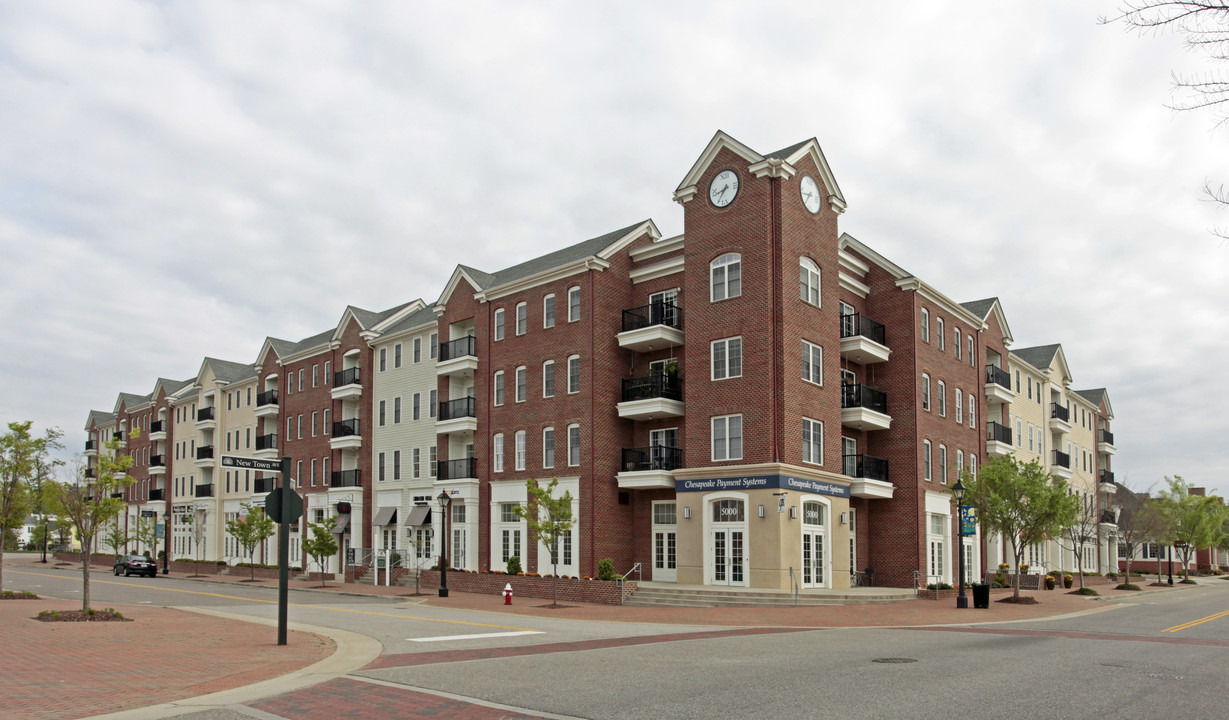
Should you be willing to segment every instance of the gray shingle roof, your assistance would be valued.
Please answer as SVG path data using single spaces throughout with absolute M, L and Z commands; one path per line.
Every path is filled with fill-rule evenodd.
M 490 274 L 465 266 L 460 266 L 483 290 L 509 283 L 588 257 L 593 256 L 647 221 L 643 220 L 631 225 L 530 260 Z
M 1098 389 L 1078 390 L 1074 392 L 1096 405 L 1100 405 L 1105 398 L 1106 394 L 1106 388 L 1096 388 Z
M 147 394 L 143 396 L 134 394 L 121 392 L 118 397 L 123 404 L 127 408 L 145 404 L 152 400 L 152 394 Z
M 778 159 L 783 159 L 787 158 L 799 149 L 812 140 L 808 139 L 797 143 L 788 147 L 766 154 L 764 157 Z
M 267 340 L 272 348 L 277 354 L 279 358 L 283 357 L 293 352 L 297 343 L 291 341 L 269 336 Z
M 1011 350 L 1010 352 L 1034 367 L 1040 369 L 1044 369 L 1049 368 L 1056 354 L 1061 347 L 1060 344 L 1047 345 L 1016 349 Z
M 216 380 L 228 383 L 233 383 L 255 378 L 256 372 L 254 364 L 244 364 L 213 358 L 206 357 L 205 362 L 210 366 Z
M 354 306 L 348 306 L 347 308 L 356 318 L 364 329 L 369 329 L 408 306 L 412 301 L 379 312 L 375 312 Z
M 290 346 L 284 354 L 279 349 L 279 359 L 320 345 L 329 342 L 337 328 L 331 328 L 304 339 Z
M 961 306 L 983 320 L 985 320 L 993 306 L 998 300 L 997 296 L 985 299 L 962 303 L 960 303 Z
M 85 428 L 87 429 L 92 426 L 100 426 L 108 424 L 115 421 L 116 417 L 115 413 L 95 410 L 90 410 Z
M 156 385 L 160 383 L 168 396 L 172 395 L 191 383 L 195 382 L 195 378 L 181 381 L 164 378 L 159 378 Z
M 409 329 L 427 324 L 433 324 L 437 322 L 437 317 L 431 307 L 425 307 L 410 314 L 393 325 L 385 329 L 383 333 L 385 335 L 395 334 Z

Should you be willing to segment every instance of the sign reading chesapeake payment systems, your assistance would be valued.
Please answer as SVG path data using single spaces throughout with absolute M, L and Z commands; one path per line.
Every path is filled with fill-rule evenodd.
M 778 474 L 772 475 L 720 478 L 676 480 L 676 492 L 707 492 L 723 490 L 742 490 L 783 489 L 846 498 L 850 497 L 850 487 L 826 482 Z

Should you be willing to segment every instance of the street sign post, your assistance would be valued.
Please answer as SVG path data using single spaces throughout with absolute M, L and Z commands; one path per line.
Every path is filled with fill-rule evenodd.
M 302 496 L 298 495 L 292 488 L 284 488 L 278 487 L 270 491 L 265 500 L 265 512 L 273 520 L 279 523 L 283 522 L 283 503 L 284 499 L 289 499 L 289 515 L 285 518 L 285 522 L 290 523 L 297 522 L 302 516 L 304 506 Z
M 301 517 L 303 510 L 303 499 L 289 487 L 290 458 L 284 456 L 280 461 L 264 459 L 223 455 L 221 459 L 221 466 L 277 473 L 281 474 L 281 486 L 273 489 L 266 498 L 265 507 L 266 514 L 279 524 L 278 553 L 279 576 L 278 595 L 278 645 L 287 645 L 289 557 L 289 525 Z
M 221 465 L 224 467 L 230 467 L 244 469 L 252 469 L 270 472 L 282 472 L 282 466 L 280 461 L 236 456 L 227 456 L 225 455 L 221 457 Z

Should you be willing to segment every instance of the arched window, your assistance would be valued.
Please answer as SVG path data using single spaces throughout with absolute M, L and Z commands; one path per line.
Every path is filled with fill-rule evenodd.
M 821 306 L 820 295 L 820 271 L 818 265 L 808 257 L 800 257 L 800 295 L 802 300 L 817 307 Z
M 718 258 L 710 264 L 711 288 L 711 300 L 714 302 L 739 296 L 741 295 L 741 256 L 736 253 L 729 253 Z

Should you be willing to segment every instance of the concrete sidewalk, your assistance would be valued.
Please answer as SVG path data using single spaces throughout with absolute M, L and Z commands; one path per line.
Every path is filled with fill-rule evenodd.
M 75 600 L 0 601 L 0 631 L 18 662 L 10 663 L 10 671 L 0 675 L 0 704 L 7 718 L 80 718 L 130 709 L 117 716 L 127 718 L 165 717 L 194 708 L 246 702 L 333 679 L 376 661 L 381 649 L 377 641 L 323 628 L 291 631 L 288 646 L 278 647 L 271 633 L 252 631 L 251 623 L 264 621 L 212 612 L 205 614 L 145 605 L 118 607 L 133 623 L 44 623 L 31 619 L 42 609 L 79 609 Z M 423 595 L 413 596 L 413 588 L 330 582 L 322 589 L 317 581 L 292 581 L 292 590 L 335 594 L 396 597 L 437 607 L 593 621 L 741 627 L 819 628 L 824 627 L 891 627 L 1018 622 L 1115 608 L 1115 602 L 1170 589 L 1145 588 L 1143 592 L 1118 591 L 1102 583 L 1095 586 L 1103 597 L 1088 598 L 1055 591 L 1029 591 L 1041 604 L 1028 606 L 995 602 L 1011 591 L 993 591 L 990 609 L 956 609 L 954 600 L 915 600 L 867 605 L 756 608 L 726 607 L 702 608 L 628 607 L 568 603 L 563 609 L 548 609 L 549 599 L 517 598 L 508 607 L 501 597 L 452 592 L 448 598 L 439 598 L 435 588 L 423 588 Z M 80 574 L 78 565 L 39 564 L 37 557 L 18 555 L 5 557 L 5 569 Z M 247 581 L 243 574 L 194 578 L 174 573 L 170 576 L 212 586 L 235 584 L 267 588 L 271 597 L 276 597 L 276 580 Z M 9 579 L 9 588 L 20 589 L 20 583 Z

